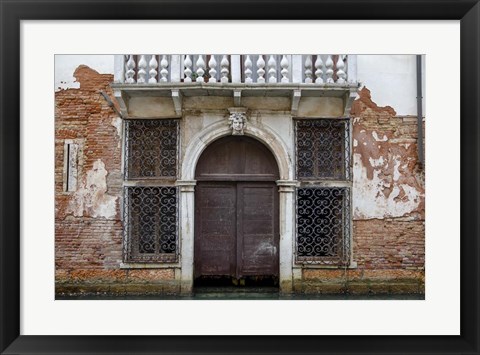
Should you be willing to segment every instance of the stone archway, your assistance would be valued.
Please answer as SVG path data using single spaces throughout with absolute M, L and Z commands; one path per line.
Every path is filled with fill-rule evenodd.
M 279 172 L 279 178 L 276 182 L 279 193 L 279 279 L 281 292 L 291 292 L 292 286 L 294 206 L 294 195 L 296 182 L 294 178 L 294 167 L 287 146 L 278 135 L 266 127 L 249 123 L 244 129 L 243 134 L 253 138 L 264 144 L 272 153 L 277 163 Z M 188 293 L 192 291 L 194 276 L 194 230 L 195 200 L 194 195 L 196 182 L 195 173 L 197 163 L 202 153 L 208 145 L 220 138 L 232 134 L 232 130 L 223 122 L 218 122 L 208 126 L 191 139 L 186 149 L 181 168 L 181 176 L 177 183 L 180 188 L 180 226 L 181 270 L 177 278 L 181 278 L 181 292 Z
M 218 122 L 209 126 L 195 136 L 189 144 L 186 150 L 181 169 L 181 180 L 188 181 L 194 180 L 196 164 L 200 156 L 206 147 L 211 143 L 224 136 L 231 135 L 233 131 L 223 122 Z M 266 127 L 255 126 L 253 123 L 249 123 L 244 129 L 244 135 L 254 138 L 263 143 L 273 154 L 277 162 L 279 170 L 280 180 L 294 180 L 294 170 L 291 157 L 285 144 L 282 139 L 271 130 Z

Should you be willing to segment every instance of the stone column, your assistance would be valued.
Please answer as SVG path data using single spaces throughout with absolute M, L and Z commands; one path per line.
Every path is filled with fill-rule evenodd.
M 280 232 L 279 271 L 280 275 L 279 280 L 281 293 L 291 293 L 293 289 L 293 278 L 294 246 L 294 236 L 295 200 L 294 202 L 295 190 L 295 186 L 297 185 L 297 181 L 293 180 L 278 180 L 277 185 L 279 188 L 279 206 Z
M 178 180 L 176 184 L 179 188 L 180 192 L 179 218 L 180 224 L 179 234 L 180 252 L 181 271 L 180 280 L 181 284 L 180 287 L 181 293 L 186 294 L 191 293 L 193 288 L 194 256 L 194 194 L 196 181 L 192 180 Z

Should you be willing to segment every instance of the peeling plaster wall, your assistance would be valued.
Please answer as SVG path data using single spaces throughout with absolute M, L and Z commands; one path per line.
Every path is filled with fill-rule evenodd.
M 99 92 L 103 91 L 113 98 L 109 85 L 113 79 L 112 75 L 100 74 L 87 66 L 81 65 L 72 73 L 81 87 L 57 91 L 55 95 L 55 198 L 55 255 L 56 269 L 60 273 L 75 269 L 79 270 L 118 267 L 121 261 L 122 226 L 120 216 L 120 206 L 122 189 L 121 164 L 121 121 Z M 64 191 L 64 140 L 70 140 L 78 144 L 77 166 L 78 165 L 77 190 L 68 192 Z
M 74 194 L 66 210 L 67 214 L 71 213 L 76 217 L 82 217 L 85 215 L 95 218 L 100 218 L 113 219 L 117 213 L 117 206 L 118 196 L 114 196 L 107 194 L 107 182 L 106 178 L 108 173 L 105 167 L 105 163 L 99 159 L 94 162 L 92 169 L 88 171 L 82 185 Z
M 352 109 L 353 121 L 353 199 L 354 219 L 361 219 L 407 217 L 414 219 L 424 219 L 425 200 L 424 171 L 417 165 L 417 123 L 415 117 L 398 117 L 393 107 L 379 107 L 371 99 L 370 91 L 364 87 L 360 92 L 360 98 L 355 101 Z

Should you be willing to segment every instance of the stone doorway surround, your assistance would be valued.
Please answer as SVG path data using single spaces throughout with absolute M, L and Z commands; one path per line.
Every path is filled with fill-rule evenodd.
M 294 226 L 295 210 L 294 196 L 296 183 L 294 172 L 293 159 L 281 137 L 266 127 L 261 127 L 252 122 L 244 127 L 243 134 L 258 140 L 271 150 L 276 160 L 279 170 L 280 179 L 276 181 L 279 191 L 279 229 L 280 233 L 279 252 L 279 274 L 280 293 L 292 293 L 293 285 Z M 180 230 L 181 270 L 179 275 L 182 293 L 192 293 L 194 274 L 194 214 L 195 208 L 194 204 L 195 180 L 195 171 L 198 160 L 207 146 L 218 139 L 232 134 L 232 129 L 223 122 L 217 122 L 208 126 L 193 137 L 186 148 L 180 172 L 180 179 L 176 181 L 180 191 Z

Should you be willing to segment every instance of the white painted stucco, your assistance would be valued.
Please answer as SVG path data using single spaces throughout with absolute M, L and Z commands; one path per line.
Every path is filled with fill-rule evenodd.
M 389 106 L 393 107 L 398 115 L 417 115 L 416 62 L 416 55 L 357 55 L 357 77 L 359 82 L 370 90 L 372 95 L 372 100 L 380 106 Z M 425 79 L 425 55 L 422 59 L 423 67 L 423 76 Z M 423 95 L 425 98 L 425 87 L 423 84 Z M 423 108 L 423 115 L 425 115 L 425 102 Z
M 86 172 L 86 177 L 82 182 L 80 188 L 75 192 L 71 201 L 67 209 L 67 213 L 70 213 L 77 217 L 88 215 L 95 218 L 101 218 L 112 219 L 116 217 L 117 197 L 113 196 L 107 194 L 107 185 L 106 178 L 108 173 L 105 167 L 104 162 L 99 159 L 94 162 L 92 169 Z
M 387 164 L 382 155 L 379 159 L 369 158 L 371 166 L 376 168 L 373 172 L 373 179 L 368 179 L 367 168 L 363 166 L 360 154 L 354 154 L 353 157 L 354 162 L 353 167 L 353 189 L 352 193 L 353 211 L 353 215 L 355 219 L 369 219 L 376 218 L 380 219 L 387 218 L 402 217 L 416 210 L 420 204 L 423 193 L 416 188 L 402 183 L 398 183 L 400 175 L 399 169 L 401 157 L 393 157 L 394 163 L 393 181 L 390 182 L 381 177 L 383 167 Z M 387 195 L 382 192 L 386 188 L 392 189 L 391 193 Z M 404 196 L 399 200 L 403 189 Z

